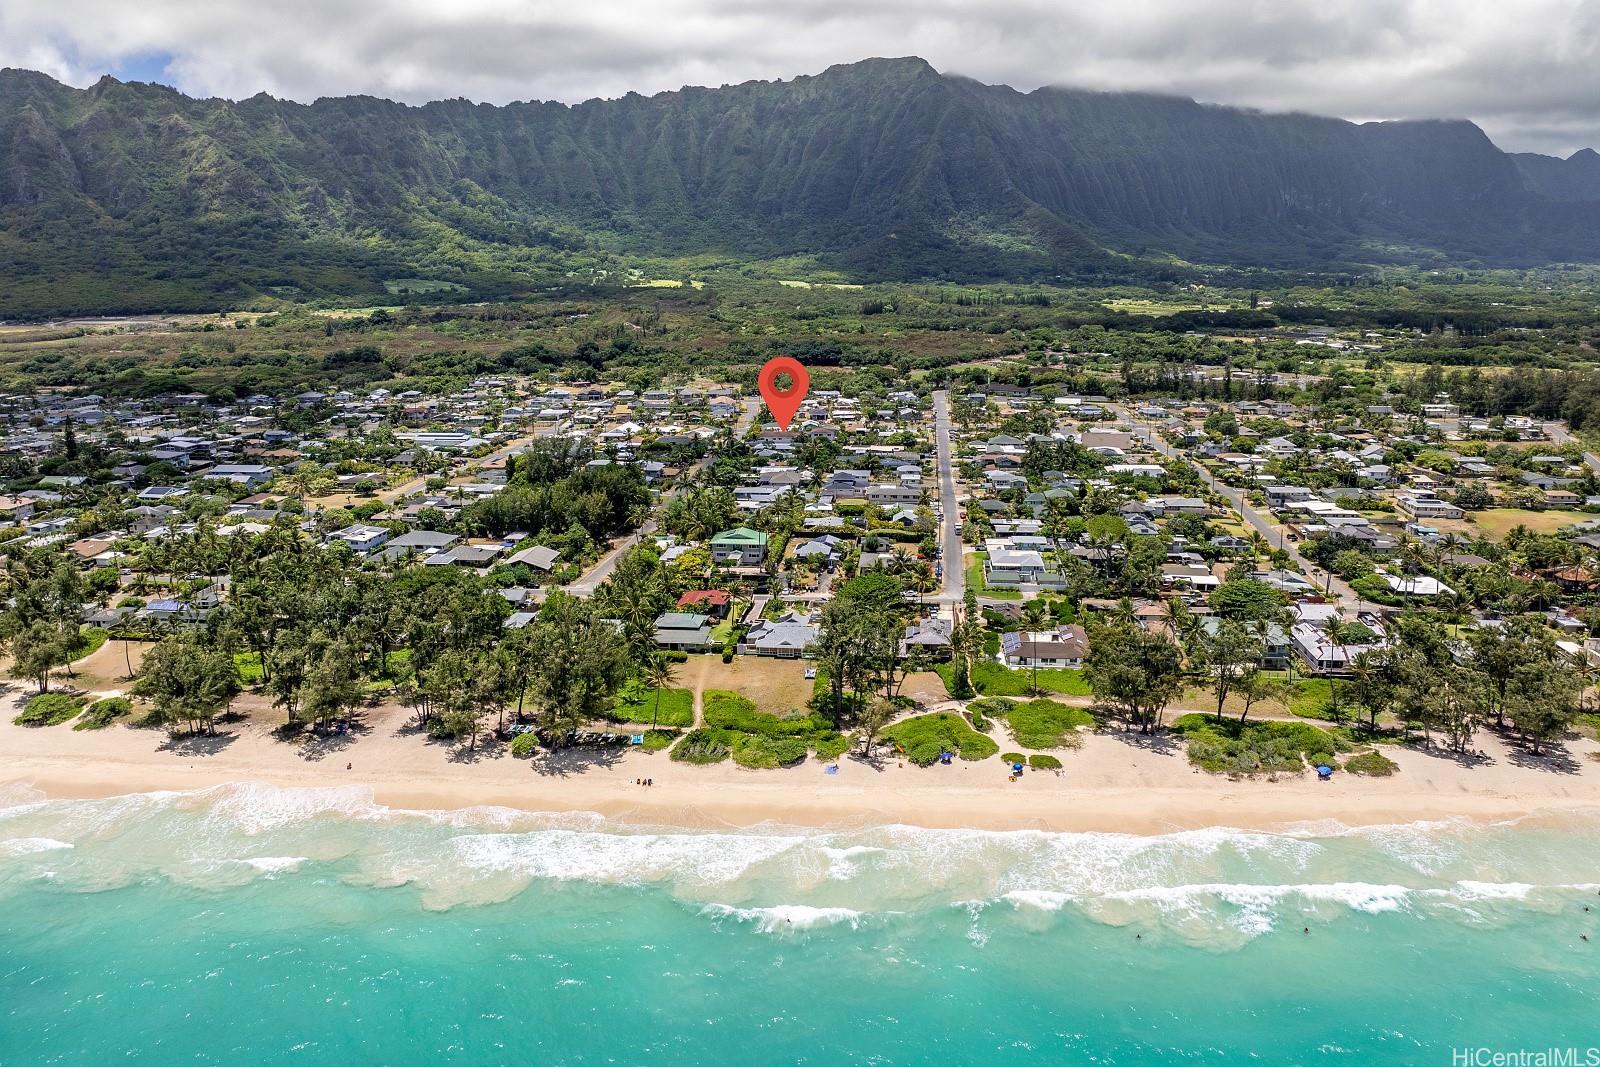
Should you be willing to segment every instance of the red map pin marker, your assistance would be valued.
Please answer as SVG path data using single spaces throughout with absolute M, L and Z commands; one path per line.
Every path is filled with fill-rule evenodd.
M 796 359 L 786 356 L 779 356 L 768 361 L 759 372 L 758 385 L 762 397 L 780 428 L 785 431 L 807 395 L 809 384 L 807 372 Z M 791 383 L 785 388 L 780 388 L 778 380 L 781 375 L 788 375 Z

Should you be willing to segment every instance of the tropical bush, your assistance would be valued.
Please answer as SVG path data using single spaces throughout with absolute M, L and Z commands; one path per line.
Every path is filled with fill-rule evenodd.
M 1386 777 L 1395 774 L 1399 768 L 1397 763 L 1381 753 L 1375 750 L 1350 757 L 1344 764 L 1344 769 L 1354 774 L 1372 777 Z
M 1025 764 L 1027 759 L 1024 754 L 1015 752 L 1002 753 L 1000 757 L 1002 761 L 1008 764 Z
M 1046 699 L 1038 699 L 1014 706 L 1004 716 L 1017 743 L 1031 749 L 1078 747 L 1083 742 L 1077 732 L 1078 727 L 1093 724 L 1094 718 L 1086 710 Z
M 773 737 L 758 735 L 743 735 L 734 746 L 732 754 L 735 764 L 750 768 L 773 768 L 794 764 L 805 758 L 810 747 L 804 737 L 794 736 Z
M 512 756 L 518 758 L 530 758 L 537 749 L 537 741 L 533 733 L 523 733 L 515 736 L 511 741 L 510 750 Z
M 35 696 L 28 701 L 23 711 L 14 718 L 14 724 L 26 726 L 48 726 L 60 724 L 77 716 L 82 709 L 82 704 L 78 699 L 62 693 L 48 693 Z
M 702 728 L 689 731 L 671 750 L 670 758 L 677 761 L 700 765 L 717 763 L 729 757 L 739 736 L 733 730 Z
M 837 731 L 830 731 L 814 735 L 812 739 L 812 746 L 817 756 L 821 759 L 827 761 L 835 760 L 849 750 L 851 743 L 850 739 Z
M 73 730 L 91 730 L 105 728 L 116 718 L 130 714 L 133 709 L 132 701 L 124 697 L 103 698 L 90 705 L 73 725 Z
M 1061 761 L 1057 757 L 1043 754 L 1030 755 L 1028 762 L 1029 767 L 1036 770 L 1060 770 L 1063 766 Z
M 1189 761 L 1205 770 L 1215 773 L 1248 774 L 1301 771 L 1308 756 L 1312 763 L 1333 761 L 1332 753 L 1350 751 L 1350 745 L 1333 734 L 1306 723 L 1266 721 L 1242 724 L 1231 718 L 1220 721 L 1211 716 L 1196 713 L 1182 716 L 1172 724 L 1173 731 L 1187 738 Z
M 908 760 L 922 767 L 938 761 L 940 751 L 954 751 L 964 760 L 983 760 L 999 751 L 996 743 L 970 726 L 964 717 L 950 713 L 936 713 L 910 718 L 894 724 L 880 732 L 881 740 L 903 753 Z

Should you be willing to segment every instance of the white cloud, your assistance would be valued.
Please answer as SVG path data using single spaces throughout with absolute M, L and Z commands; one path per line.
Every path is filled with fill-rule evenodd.
M 921 55 L 941 70 L 1029 89 L 1045 84 L 1174 92 L 1220 103 L 1367 118 L 1470 117 L 1505 147 L 1565 152 L 1600 141 L 1600 5 L 1588 0 L 970 0 L 598 0 L 577 4 L 544 0 L 90 0 L 5 0 L 0 6 L 0 64 L 36 68 L 78 85 L 151 55 L 170 57 L 166 73 L 186 93 L 244 97 L 262 90 L 295 99 L 363 92 L 412 102 L 459 96 L 495 103 L 534 98 L 566 101 L 801 74 L 868 56 Z

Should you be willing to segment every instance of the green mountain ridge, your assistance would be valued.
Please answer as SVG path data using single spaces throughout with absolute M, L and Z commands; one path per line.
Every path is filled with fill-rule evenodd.
M 246 100 L 193 99 L 166 87 L 106 78 L 81 91 L 31 71 L 0 70 L 0 316 L 229 306 L 264 292 L 364 295 L 399 277 L 439 278 L 491 295 L 558 278 L 604 254 L 743 260 L 798 256 L 859 279 L 1115 279 L 1171 270 L 1172 259 L 1245 268 L 1334 271 L 1390 261 L 1493 266 L 1600 260 L 1600 156 L 1549 157 L 1501 152 L 1469 121 L 1354 122 L 1297 114 L 1262 114 L 1166 96 L 1048 88 L 1028 93 L 940 74 L 919 58 L 837 65 L 815 76 L 584 102 L 489 105 L 449 99 L 415 107 L 363 96 L 294 103 L 259 94 Z

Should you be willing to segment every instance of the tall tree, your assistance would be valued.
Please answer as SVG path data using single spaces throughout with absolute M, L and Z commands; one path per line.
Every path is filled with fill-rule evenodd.
M 131 689 L 132 693 L 151 702 L 160 721 L 172 728 L 186 723 L 192 731 L 214 731 L 214 717 L 226 708 L 240 688 L 236 666 L 231 654 L 196 632 L 184 631 L 163 639 L 148 652 L 141 665 L 139 676 Z
M 1183 691 L 1183 667 L 1181 654 L 1176 646 L 1164 636 L 1146 632 L 1134 624 L 1119 620 L 1094 627 L 1090 634 L 1090 650 L 1085 663 L 1085 675 L 1097 701 L 1119 712 L 1137 725 L 1141 733 L 1150 734 L 1160 726 L 1162 711 Z

